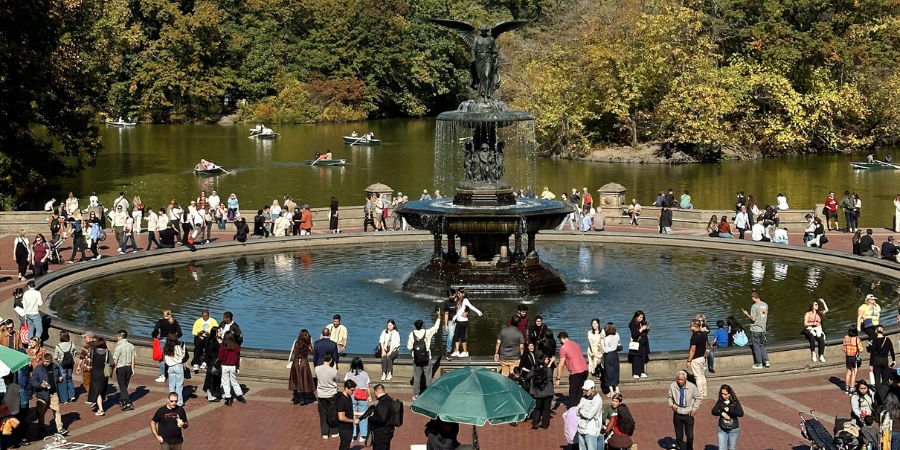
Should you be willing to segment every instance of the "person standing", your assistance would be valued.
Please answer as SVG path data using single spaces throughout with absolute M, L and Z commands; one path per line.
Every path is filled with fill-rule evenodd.
M 373 450 L 390 450 L 390 445 L 394 435 L 395 429 L 391 420 L 392 410 L 391 406 L 393 399 L 386 394 L 384 386 L 381 384 L 374 385 L 374 393 L 377 400 L 373 407 L 374 411 L 368 420 L 371 427 L 371 434 L 373 437 L 372 446 Z
M 603 450 L 604 446 L 604 439 L 602 431 L 603 426 L 601 422 L 603 409 L 601 396 L 596 392 L 594 380 L 585 380 L 582 386 L 582 390 L 585 396 L 579 399 L 577 408 L 578 412 L 578 431 L 579 449 L 588 450 Z
M 232 331 L 224 332 L 222 345 L 219 350 L 218 358 L 222 366 L 222 382 L 223 396 L 226 406 L 232 406 L 235 398 L 242 403 L 247 403 L 246 399 L 236 377 L 239 373 L 240 367 L 240 348 L 235 339 L 235 335 Z
M 29 339 L 36 337 L 41 339 L 43 331 L 42 324 L 42 319 L 40 313 L 40 308 L 43 304 L 42 294 L 36 289 L 34 279 L 27 282 L 27 289 L 22 299 L 24 313 L 29 330 Z
M 413 400 L 417 399 L 422 390 L 421 383 L 423 375 L 425 379 L 425 390 L 429 387 L 432 381 L 431 354 L 431 341 L 435 333 L 439 330 L 441 318 L 439 310 L 435 312 L 436 319 L 434 324 L 430 329 L 425 329 L 425 323 L 421 320 L 417 320 L 414 324 L 415 329 L 409 333 L 407 348 L 411 351 L 414 365 L 413 389 L 414 393 Z
M 2 399 L 2 405 L 8 408 L 10 416 L 19 420 L 20 426 L 15 427 L 9 435 L 0 435 L 0 445 L 5 449 L 15 448 L 21 444 L 20 440 L 26 430 L 25 426 L 27 413 L 28 408 L 21 408 L 21 399 L 24 394 L 21 386 L 14 381 L 15 373 L 12 372 L 2 377 L 6 391 Z
M 353 413 L 352 417 L 359 418 L 368 409 L 368 400 L 372 397 L 369 386 L 370 378 L 368 374 L 365 370 L 361 358 L 355 357 L 351 363 L 350 369 L 345 375 L 345 381 L 351 380 L 355 383 L 355 387 L 351 394 L 352 407 Z M 359 438 L 359 442 L 365 442 L 368 433 L 368 419 L 359 419 L 356 423 L 353 432 Z
M 123 238 L 119 252 L 121 254 L 125 254 L 130 242 L 130 246 L 132 247 L 132 253 L 137 252 L 138 250 L 135 240 L 134 236 L 135 232 L 134 228 L 135 222 L 133 218 L 129 216 L 125 218 L 124 225 L 122 229 L 122 234 Z
M 383 330 L 379 339 L 379 344 L 382 356 L 381 360 L 382 370 L 381 381 L 390 381 L 393 376 L 393 362 L 399 355 L 400 339 L 400 335 L 396 327 L 394 319 L 388 319 L 385 330 Z
M 70 341 L 70 335 L 66 330 L 61 330 L 59 336 L 59 341 L 54 350 L 54 358 L 59 366 L 62 379 L 59 383 L 58 388 L 59 400 L 62 405 L 71 401 L 75 401 L 75 390 L 72 375 L 75 366 L 76 350 L 75 344 Z
M 601 342 L 601 348 L 604 368 L 603 373 L 603 380 L 605 385 L 609 387 L 609 397 L 612 398 L 615 394 L 619 392 L 618 386 L 620 383 L 620 369 L 619 350 L 621 347 L 621 341 L 614 323 L 609 321 L 604 328 L 604 336 Z
M 588 368 L 582 351 L 579 345 L 575 342 L 569 339 L 568 333 L 564 331 L 559 333 L 557 337 L 561 343 L 561 347 L 559 351 L 560 360 L 554 385 L 557 389 L 560 383 L 563 367 L 566 368 L 569 374 L 569 406 L 578 405 L 581 398 L 582 391 L 581 386 L 585 385 L 585 381 L 588 377 Z M 593 386 L 592 380 L 590 385 Z
M 862 343 L 858 336 L 858 331 L 856 326 L 851 325 L 848 330 L 847 336 L 843 338 L 843 347 L 845 355 L 845 364 L 846 368 L 845 381 L 845 386 L 844 390 L 847 395 L 851 393 L 855 384 L 858 370 L 861 365 L 861 357 Z
M 343 385 L 343 391 L 336 396 L 334 400 L 339 422 L 338 429 L 340 439 L 339 450 L 350 450 L 354 429 L 356 425 L 361 422 L 354 415 L 353 401 L 351 397 L 358 385 L 352 380 L 346 380 Z
M 689 353 L 687 360 L 686 367 L 691 370 L 695 377 L 697 386 L 702 397 L 707 396 L 707 381 L 705 375 L 705 370 L 706 360 L 705 355 L 707 343 L 707 333 L 701 331 L 701 320 L 693 319 L 690 328 L 692 332 Z
M 124 236 L 123 232 L 128 216 L 124 208 L 127 208 L 127 202 L 125 200 L 126 206 L 120 205 L 115 206 L 110 218 L 112 227 L 118 244 L 118 248 L 121 249 L 124 244 Z
M 900 194 L 897 194 L 896 198 L 893 202 L 895 208 L 894 225 L 892 231 L 896 232 L 900 232 Z
M 179 322 L 173 316 L 171 310 L 163 310 L 163 318 L 158 320 L 151 334 L 151 338 L 159 340 L 160 349 L 164 349 L 166 344 L 166 340 L 168 336 L 174 334 L 177 339 L 180 339 L 183 335 Z M 164 359 L 159 362 L 160 376 L 154 381 L 161 383 L 166 381 L 167 377 L 167 373 Z
M 315 396 L 316 386 L 309 365 L 308 357 L 312 352 L 312 346 L 311 337 L 307 329 L 302 329 L 292 349 L 291 359 L 292 361 L 291 371 L 289 379 L 289 389 L 293 391 L 293 396 L 292 403 L 303 406 L 315 402 Z
M 157 248 L 160 248 L 160 244 L 157 238 L 160 231 L 160 224 L 161 216 L 157 214 L 152 208 L 148 207 L 144 209 L 148 212 L 147 217 L 148 227 L 148 244 L 146 250 L 150 250 L 153 243 L 156 243 Z
M 484 314 L 471 304 L 467 298 L 465 288 L 461 288 L 457 291 L 456 298 L 457 313 L 454 319 L 457 323 L 456 329 L 454 335 L 454 340 L 455 350 L 451 357 L 459 356 L 465 358 L 470 357 L 467 348 L 467 334 L 466 334 L 468 322 L 468 309 L 475 311 L 480 317 Z M 459 353 L 459 347 L 461 343 L 464 351 Z
M 658 216 L 659 230 L 659 234 L 673 234 L 673 228 L 672 230 L 673 221 L 672 212 L 669 206 L 663 206 Z
M 170 392 L 176 392 L 178 395 L 178 406 L 183 406 L 184 402 L 183 397 L 183 384 L 185 379 L 183 362 L 185 354 L 185 347 L 173 333 L 167 336 L 163 352 L 164 356 L 163 360 L 166 366 L 168 383 Z
M 120 397 L 119 403 L 123 412 L 124 411 L 134 410 L 134 406 L 131 401 L 128 389 L 130 382 L 135 370 L 135 352 L 134 345 L 127 341 L 128 334 L 125 329 L 117 331 L 117 341 L 113 355 L 113 360 L 115 368 Z
M 527 314 L 528 308 L 527 304 L 520 304 L 517 309 L 517 311 L 515 314 L 511 315 L 507 322 L 506 326 L 510 326 L 514 317 L 519 317 L 520 321 L 519 322 L 518 328 L 522 334 L 523 338 L 527 338 L 528 322 L 529 322 Z
M 45 353 L 40 364 L 32 371 L 30 382 L 31 387 L 37 400 L 36 405 L 39 428 L 39 434 L 42 436 L 47 436 L 52 434 L 46 425 L 45 418 L 47 410 L 50 409 L 53 415 L 50 421 L 57 421 L 56 427 L 59 432 L 66 434 L 65 428 L 62 423 L 62 416 L 60 415 L 59 402 L 57 394 L 58 384 L 62 379 L 59 367 L 53 363 L 52 355 Z M 20 426 L 27 426 L 25 423 Z
M 751 294 L 751 298 L 754 303 L 749 313 L 746 309 L 741 310 L 745 316 L 751 320 L 750 331 L 750 344 L 754 359 L 754 364 L 751 368 L 760 369 L 764 367 L 768 368 L 770 365 L 765 343 L 765 337 L 767 325 L 768 311 L 768 305 L 761 300 L 758 292 L 754 290 Z
M 303 209 L 301 214 L 300 227 L 300 235 L 310 235 L 313 225 L 313 221 L 312 214 L 310 208 L 308 204 L 304 204 Z
M 340 233 L 339 222 L 339 203 L 336 197 L 332 196 L 330 205 L 329 224 L 329 228 L 332 234 Z
M 105 415 L 105 411 L 103 403 L 105 399 L 109 381 L 108 377 L 112 374 L 113 360 L 112 355 L 108 348 L 104 338 L 98 337 L 93 340 L 93 349 L 90 357 L 91 361 L 91 369 L 90 386 L 87 401 L 92 404 L 92 409 L 98 417 Z M 110 368 L 110 375 L 106 375 L 108 365 Z
M 673 422 L 678 450 L 693 450 L 694 432 L 694 419 L 702 399 L 699 391 L 696 385 L 687 381 L 687 371 L 679 371 L 675 380 L 669 387 L 667 398 L 667 403 L 673 411 Z
M 341 324 L 341 315 L 336 313 L 333 317 L 333 322 L 326 327 L 329 331 L 329 338 L 336 343 L 339 353 L 343 356 L 347 347 L 348 333 L 347 328 Z
M 31 250 L 29 256 L 29 262 L 32 267 L 33 277 L 36 278 L 45 274 L 48 272 L 48 262 L 50 255 L 50 248 L 45 238 L 42 234 L 37 234 L 31 246 Z
M 529 392 L 535 400 L 535 407 L 532 413 L 532 429 L 536 429 L 540 426 L 545 429 L 549 428 L 550 421 L 552 416 L 551 409 L 553 397 L 555 393 L 554 386 L 552 382 L 555 366 L 555 357 L 548 355 L 541 355 L 539 359 L 536 359 L 534 364 L 528 372 L 526 376 L 530 381 L 530 387 Z M 534 346 L 530 342 L 529 346 Z
M 835 196 L 835 192 L 831 191 L 826 199 L 824 203 L 824 210 L 826 218 L 826 223 L 828 231 L 834 230 L 838 230 L 839 224 L 837 218 L 837 213 L 838 203 Z
M 324 355 L 327 353 L 331 353 L 336 367 L 337 363 L 338 365 L 340 353 L 337 344 L 330 338 L 331 330 L 327 327 L 323 329 L 319 340 L 315 341 L 313 345 L 313 365 L 316 367 L 323 364 L 324 360 Z
M 323 363 L 315 368 L 317 383 L 316 394 L 318 398 L 318 410 L 320 421 L 320 428 L 323 439 L 328 439 L 329 437 L 338 437 L 338 428 L 329 426 L 326 417 L 327 412 L 338 395 L 337 386 L 339 380 L 337 371 L 334 366 L 333 356 L 331 352 L 326 352 L 323 357 Z M 351 406 L 351 415 L 352 413 L 352 403 Z
M 645 371 L 646 364 L 649 360 L 649 355 L 650 351 L 648 334 L 650 329 L 649 323 L 647 322 L 643 311 L 639 310 L 634 313 L 632 320 L 629 324 L 630 336 L 628 360 L 632 367 L 633 379 L 647 378 Z
M 18 270 L 18 277 L 20 281 L 24 281 L 26 279 L 26 275 L 29 263 L 29 257 L 31 245 L 26 236 L 25 229 L 20 230 L 19 235 L 14 241 L 14 254 Z
M 844 197 L 840 200 L 839 206 L 843 212 L 845 217 L 846 231 L 852 232 L 854 231 L 852 227 L 853 223 L 854 209 L 854 202 L 850 194 L 849 190 L 844 190 Z
M 213 327 L 210 331 L 210 338 L 204 351 L 206 368 L 206 372 L 202 389 L 206 392 L 208 402 L 219 402 L 222 396 L 221 375 L 221 366 L 218 360 L 218 352 L 222 342 L 218 327 Z
M 599 318 L 593 318 L 591 321 L 591 328 L 588 333 L 587 361 L 589 373 L 599 380 L 600 379 L 601 363 L 603 355 L 602 342 L 604 335 Z
M 750 223 L 749 218 L 747 212 L 746 206 L 742 206 L 739 212 L 735 215 L 734 223 L 739 233 L 739 239 L 744 239 L 745 232 L 750 228 Z
M 889 376 L 893 371 L 892 369 L 895 363 L 895 353 L 891 339 L 888 337 L 884 336 L 884 331 L 881 325 L 875 326 L 876 336 L 874 340 L 872 340 L 870 348 L 870 361 L 871 371 L 874 376 L 874 384 L 881 384 L 883 380 L 887 380 Z
M 520 320 L 520 316 L 516 315 L 511 318 L 511 324 L 503 328 L 498 335 L 495 348 L 494 361 L 501 363 L 501 375 L 508 377 L 515 367 L 518 367 L 521 356 L 524 352 L 524 345 L 525 341 L 524 336 L 519 328 Z
M 200 364 L 204 359 L 204 352 L 210 336 L 210 330 L 215 327 L 218 327 L 218 322 L 213 318 L 211 318 L 208 309 L 201 310 L 201 317 L 194 322 L 192 329 L 194 348 L 194 353 L 191 364 L 193 372 L 196 374 L 201 370 L 205 369 L 205 362 L 201 367 Z
M 224 337 L 225 332 L 232 332 L 235 341 L 238 346 L 243 345 L 244 337 L 241 329 L 238 324 L 234 320 L 232 311 L 227 311 L 223 313 L 223 317 L 221 321 L 220 334 Z
M 182 429 L 186 429 L 189 425 L 185 410 L 182 406 L 178 406 L 178 393 L 170 392 L 167 397 L 167 404 L 156 411 L 151 421 L 150 428 L 154 436 L 160 443 L 160 450 L 181 450 L 184 441 L 182 433 Z
M 84 344 L 79 356 L 79 360 L 75 370 L 75 374 L 82 374 L 82 386 L 88 393 L 90 389 L 92 362 L 91 355 L 93 350 L 94 342 L 94 334 L 89 331 L 83 334 L 82 336 Z
M 377 230 L 376 229 L 373 218 L 373 204 L 371 194 L 366 193 L 366 203 L 364 207 L 364 232 L 367 232 L 370 225 L 373 227 L 373 231 Z M 897 196 L 900 198 L 900 195 Z M 900 209 L 897 210 L 900 211 Z
M 446 357 L 448 361 L 452 361 L 453 339 L 455 335 L 457 306 L 456 300 L 457 292 L 451 292 L 444 304 L 444 329 L 447 333 L 446 344 Z
M 718 421 L 717 442 L 719 450 L 736 450 L 736 443 L 740 433 L 739 418 L 743 417 L 744 413 L 739 401 L 732 388 L 729 385 L 725 384 L 720 387 L 718 400 L 711 411 L 712 415 L 719 417 Z

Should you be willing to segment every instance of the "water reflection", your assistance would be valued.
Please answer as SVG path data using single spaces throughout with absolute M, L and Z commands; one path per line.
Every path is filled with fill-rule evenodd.
M 761 284 L 765 277 L 765 263 L 760 259 L 755 259 L 752 263 L 751 275 L 752 277 L 752 284 L 757 285 Z

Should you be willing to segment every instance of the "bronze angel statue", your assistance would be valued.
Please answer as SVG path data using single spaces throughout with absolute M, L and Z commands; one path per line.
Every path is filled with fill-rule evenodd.
M 480 35 L 476 35 L 474 26 L 466 22 L 444 19 L 429 19 L 433 23 L 456 30 L 459 35 L 471 48 L 472 61 L 470 67 L 470 86 L 477 91 L 481 100 L 485 101 L 491 98 L 496 90 L 500 88 L 499 55 L 496 40 L 502 33 L 523 27 L 528 24 L 531 20 L 517 20 L 502 22 L 491 28 L 483 24 L 479 28 Z

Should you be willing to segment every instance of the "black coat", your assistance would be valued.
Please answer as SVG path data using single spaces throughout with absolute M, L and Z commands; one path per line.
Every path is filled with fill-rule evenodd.
M 377 403 L 373 406 L 374 410 L 373 414 L 370 416 L 369 421 L 370 428 L 373 434 L 381 435 L 394 433 L 395 427 L 390 424 L 390 415 L 392 398 L 386 394 L 377 399 Z

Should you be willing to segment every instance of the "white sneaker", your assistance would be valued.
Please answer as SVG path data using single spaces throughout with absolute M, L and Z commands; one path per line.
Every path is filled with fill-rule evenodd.
M 633 378 L 636 379 L 640 379 L 640 376 L 638 375 L 633 375 Z
M 460 355 L 461 354 L 457 351 L 454 351 L 451 355 L 451 357 L 459 357 Z
M 641 373 L 640 377 L 643 378 L 648 378 L 648 375 L 645 373 Z
M 200 367 L 201 370 L 205 370 L 207 367 L 207 363 L 205 362 L 203 362 Z
M 392 374 L 388 374 L 386 378 L 387 382 L 388 381 L 392 380 Z
M 124 254 L 126 253 L 120 250 L 117 252 L 120 254 Z
M 361 442 L 365 442 L 366 440 L 366 438 L 362 436 L 360 436 L 358 441 Z
M 825 363 L 826 362 L 827 362 L 824 356 L 825 355 L 821 355 L 819 358 L 819 362 Z
M 469 356 L 468 352 L 463 352 L 459 354 L 459 357 L 465 358 L 469 357 Z
M 159 383 L 165 382 L 166 380 L 166 378 L 162 375 L 160 375 L 155 381 Z
M 381 377 L 381 381 L 384 381 L 386 378 L 386 374 L 384 373 L 382 373 Z
M 811 358 L 812 362 L 816 362 L 818 361 L 817 354 L 813 352 Z
M 322 438 L 327 440 L 329 437 L 328 435 L 323 435 Z

